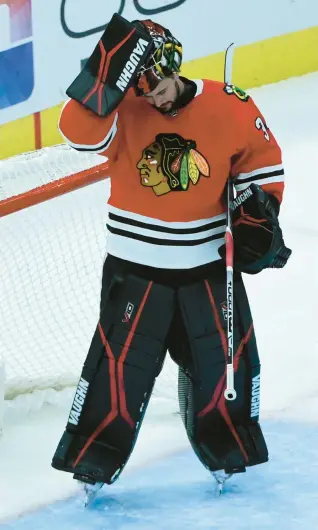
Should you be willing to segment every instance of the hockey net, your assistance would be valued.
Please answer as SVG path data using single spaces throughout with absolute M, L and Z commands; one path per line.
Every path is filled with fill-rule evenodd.
M 107 200 L 110 190 L 106 159 L 96 155 L 77 153 L 63 144 L 0 161 L 0 239 L 1 243 L 0 264 L 0 291 L 1 295 L 0 314 L 0 358 L 5 368 L 4 395 L 7 400 L 21 394 L 44 389 L 62 389 L 77 383 L 99 316 L 99 302 L 102 268 L 106 252 L 106 232 Z M 167 361 L 156 385 L 156 394 L 171 398 L 176 392 L 175 381 L 176 369 L 172 362 Z

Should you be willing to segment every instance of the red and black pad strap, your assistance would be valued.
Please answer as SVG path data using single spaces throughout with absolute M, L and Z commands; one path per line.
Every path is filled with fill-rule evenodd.
M 134 26 L 120 15 L 114 14 L 105 31 L 83 69 L 66 91 L 67 95 L 87 107 L 100 116 L 107 116 L 117 107 L 124 97 L 127 91 L 134 82 L 140 68 L 145 62 L 153 46 L 151 37 L 143 30 Z

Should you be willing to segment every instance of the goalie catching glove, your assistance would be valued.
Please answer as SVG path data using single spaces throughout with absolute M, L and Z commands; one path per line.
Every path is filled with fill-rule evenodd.
M 108 116 L 119 104 L 123 99 L 129 88 L 133 85 L 153 46 L 153 40 L 142 25 L 134 25 L 115 13 L 106 28 L 92 54 L 87 61 L 83 69 L 66 91 L 69 97 L 74 99 L 100 116 Z
M 256 184 L 252 183 L 248 188 L 234 199 L 231 206 L 232 230 L 234 242 L 234 269 L 237 271 L 252 274 L 256 274 L 267 268 L 280 268 L 284 267 L 291 254 L 291 250 L 285 246 L 281 229 L 279 225 L 278 217 L 279 211 L 279 203 L 275 197 L 265 192 L 261 187 Z M 220 257 L 225 258 L 225 244 L 219 250 Z

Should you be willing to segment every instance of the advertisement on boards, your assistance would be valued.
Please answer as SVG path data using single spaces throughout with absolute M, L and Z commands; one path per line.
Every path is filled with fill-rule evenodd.
M 1 28 L 8 31 L 1 31 L 1 45 L 6 48 L 0 52 L 0 110 L 10 107 L 27 100 L 31 96 L 34 85 L 34 77 L 33 38 L 32 21 L 31 0 L 21 0 L 19 2 L 0 0 L 0 4 Z

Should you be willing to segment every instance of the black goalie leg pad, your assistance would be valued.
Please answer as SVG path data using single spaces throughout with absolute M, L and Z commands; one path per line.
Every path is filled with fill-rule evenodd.
M 223 469 L 229 473 L 245 471 L 245 467 L 262 463 L 268 460 L 267 447 L 258 420 L 260 385 L 260 366 L 252 320 L 244 287 L 241 278 L 237 277 L 234 284 L 234 364 L 235 374 L 234 379 L 237 398 L 233 401 L 225 401 L 224 394 L 226 379 L 227 335 L 226 326 L 226 298 L 225 279 L 207 280 L 179 290 L 179 302 L 188 339 L 189 357 L 191 361 L 188 368 L 179 370 L 179 398 L 181 414 L 192 446 L 202 463 L 212 471 Z
M 174 297 L 173 290 L 127 274 L 119 283 L 115 281 L 110 291 L 110 296 L 104 307 L 85 362 L 65 431 L 53 457 L 52 466 L 57 469 L 74 473 L 76 478 L 93 482 L 112 483 L 119 475 L 127 461 L 135 443 L 156 377 L 160 373 L 166 352 L 165 340 L 171 321 L 174 309 Z

